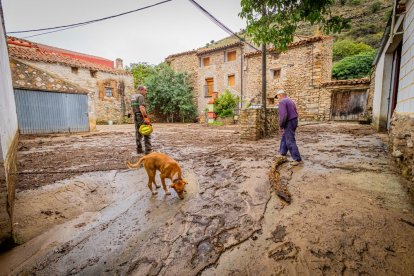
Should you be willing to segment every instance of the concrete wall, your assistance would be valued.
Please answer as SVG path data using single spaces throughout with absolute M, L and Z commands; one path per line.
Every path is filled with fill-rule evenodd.
M 109 120 L 119 123 L 123 122 L 124 115 L 121 111 L 121 102 L 120 95 L 113 97 L 100 97 L 99 92 L 104 86 L 108 86 L 116 88 L 119 82 L 123 81 L 125 85 L 125 97 L 126 113 L 128 113 L 130 106 L 130 98 L 134 91 L 133 76 L 130 74 L 112 74 L 107 72 L 97 71 L 93 77 L 91 74 L 91 70 L 79 67 L 77 73 L 72 72 L 71 67 L 59 64 L 39 62 L 25 61 L 25 63 L 36 68 L 54 75 L 68 82 L 73 83 L 91 92 L 91 101 L 94 105 L 93 109 L 96 115 L 96 121 L 99 123 L 104 123 Z
M 0 232 L 0 244 L 10 241 L 12 236 L 12 221 L 14 201 L 15 185 L 15 178 L 13 174 L 16 170 L 16 163 L 18 136 L 18 130 L 16 110 L 11 77 L 5 33 L 2 24 L 0 24 L 0 146 Z M 1 13 L 1 1 L 0 3 L 0 21 L 3 22 L 3 17 Z
M 392 155 L 395 159 L 401 170 L 403 176 L 414 182 L 414 0 L 406 2 L 406 11 L 403 28 L 404 30 L 399 80 L 399 88 L 397 100 L 397 105 L 391 121 L 389 134 L 390 140 L 390 150 Z M 409 188 L 414 194 L 414 186 L 412 181 Z

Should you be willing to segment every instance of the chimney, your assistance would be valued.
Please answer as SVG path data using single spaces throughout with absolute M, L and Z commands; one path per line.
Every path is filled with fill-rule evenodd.
M 123 69 L 123 60 L 121 58 L 117 58 L 115 61 L 116 67 L 115 65 L 115 69 Z

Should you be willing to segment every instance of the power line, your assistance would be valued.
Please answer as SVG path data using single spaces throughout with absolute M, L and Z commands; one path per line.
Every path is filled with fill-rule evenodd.
M 140 8 L 125 12 L 114 15 L 96 19 L 77 23 L 71 24 L 52 27 L 37 29 L 18 31 L 9 32 L 6 34 L 14 34 L 32 32 L 45 31 L 56 30 L 51 32 L 46 32 L 39 34 L 33 35 L 28 37 L 36 36 L 50 33 L 60 31 L 66 30 L 72 28 L 78 27 L 106 20 L 118 17 L 143 10 L 163 4 L 169 2 L 173 1 L 171 0 L 165 0 L 160 2 Z
M 258 51 L 260 51 L 260 50 L 240 36 L 232 31 L 231 29 L 226 26 L 210 13 L 194 0 L 189 0 L 194 6 L 202 11 L 206 16 L 210 18 L 210 20 L 222 29 L 229 34 L 236 36 L 239 40 L 247 44 L 253 48 Z

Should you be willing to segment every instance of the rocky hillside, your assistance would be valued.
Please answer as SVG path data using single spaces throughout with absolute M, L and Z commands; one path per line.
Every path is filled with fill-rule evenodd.
M 365 43 L 377 49 L 381 39 L 390 14 L 392 9 L 392 0 L 337 0 L 337 2 L 332 9 L 332 15 L 339 15 L 345 18 L 351 18 L 351 29 L 342 31 L 342 33 L 333 35 L 338 39 L 350 39 L 354 41 Z M 298 34 L 305 35 L 313 35 L 318 33 L 318 26 L 302 25 L 297 32 Z

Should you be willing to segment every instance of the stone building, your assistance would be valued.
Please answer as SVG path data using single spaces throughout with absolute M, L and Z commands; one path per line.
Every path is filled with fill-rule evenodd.
M 175 70 L 188 72 L 192 76 L 196 100 L 200 115 L 204 112 L 207 102 L 213 91 L 221 93 L 227 88 L 241 99 L 241 108 L 245 107 L 250 103 L 261 103 L 261 52 L 249 45 L 241 42 L 232 37 L 203 48 L 188 52 L 172 55 L 166 58 L 166 62 Z M 333 38 L 322 36 L 314 37 L 296 37 L 294 42 L 288 46 L 288 51 L 280 53 L 270 48 L 267 57 L 267 106 L 275 106 L 274 98 L 276 90 L 282 88 L 286 90 L 289 96 L 296 100 L 300 114 L 302 119 L 324 119 L 329 111 L 323 110 L 327 106 L 319 105 L 322 91 L 321 84 L 331 80 L 332 60 L 332 50 Z
M 13 243 L 12 237 L 13 223 L 13 213 L 15 194 L 15 176 L 17 160 L 18 136 L 18 127 L 15 103 L 13 92 L 10 68 L 8 62 L 8 55 L 1 3 L 0 0 L 0 248 L 4 248 Z
M 373 103 L 373 125 L 379 130 L 388 130 L 390 137 L 390 151 L 397 161 L 401 168 L 403 175 L 409 179 L 414 180 L 414 80 L 414 0 L 403 1 L 399 0 L 395 0 L 393 4 L 393 13 L 389 21 L 379 50 L 374 62 L 375 70 L 375 75 L 371 78 L 375 79 L 375 87 Z
M 128 112 L 130 97 L 134 90 L 132 74 L 122 69 L 122 60 L 118 58 L 116 67 L 115 69 L 113 61 L 98 57 L 75 52 L 46 45 L 40 44 L 17 38 L 12 37 L 8 37 L 9 54 L 13 80 L 13 88 L 28 91 L 36 91 L 70 93 L 75 93 L 87 95 L 88 106 L 87 111 L 90 130 L 95 128 L 96 123 L 106 123 L 109 119 L 115 123 L 120 123 L 124 121 L 124 115 Z

